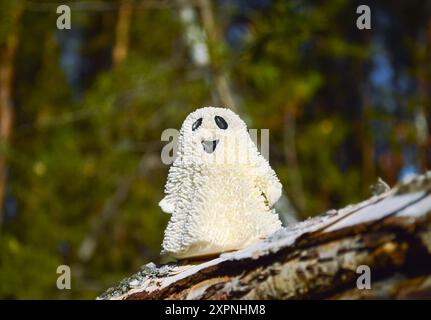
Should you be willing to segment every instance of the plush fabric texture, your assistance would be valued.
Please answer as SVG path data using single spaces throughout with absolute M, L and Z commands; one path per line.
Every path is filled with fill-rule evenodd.
M 165 189 L 165 196 L 159 204 L 163 211 L 172 215 L 165 232 L 162 248 L 162 254 L 167 254 L 179 259 L 209 255 L 239 249 L 266 237 L 281 227 L 281 223 L 272 205 L 281 197 L 282 186 L 268 162 L 259 152 L 249 136 L 246 125 L 235 113 L 226 108 L 205 107 L 195 111 L 187 117 L 181 128 L 176 159 L 170 168 Z

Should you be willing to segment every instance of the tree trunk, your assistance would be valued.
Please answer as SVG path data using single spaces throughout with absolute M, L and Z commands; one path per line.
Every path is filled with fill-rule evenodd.
M 303 217 L 306 211 L 306 203 L 301 172 L 297 155 L 295 134 L 296 136 L 296 114 L 295 107 L 291 108 L 287 107 L 283 112 L 283 126 L 284 138 L 283 142 L 284 154 L 287 168 L 289 168 L 288 173 L 288 188 L 295 207 L 299 215 Z
M 227 253 L 208 261 L 183 261 L 157 266 L 152 263 L 146 265 L 136 274 L 124 280 L 116 287 L 108 290 L 98 299 L 302 299 L 413 298 L 431 298 L 431 172 L 360 203 L 338 210 L 331 210 L 321 215 L 290 226 L 275 233 L 266 240 L 239 251 Z M 363 280 L 365 275 L 370 281 L 370 289 Z
M 213 58 L 212 61 L 212 71 L 213 81 L 219 97 L 220 101 L 223 106 L 228 107 L 237 112 L 238 112 L 238 107 L 235 102 L 233 93 L 230 86 L 227 73 L 223 70 L 223 66 L 213 60 L 219 60 L 219 57 Z M 217 46 L 221 46 L 222 40 L 216 27 L 211 0 L 198 0 L 198 8 L 200 9 L 204 29 L 207 35 L 210 52 L 214 53 L 218 50 Z
M 10 13 L 11 15 L 11 23 L 8 29 L 10 30 L 3 42 L 0 42 L 0 228 L 3 223 L 4 217 L 4 201 L 6 188 L 7 170 L 6 151 L 11 138 L 13 125 L 13 111 L 12 90 L 14 70 L 14 58 L 17 46 L 18 46 L 18 30 L 17 25 L 22 11 L 22 7 L 13 7 Z
M 113 50 L 113 61 L 114 67 L 124 61 L 127 56 L 129 47 L 129 43 L 131 18 L 133 9 L 133 0 L 122 0 L 119 5 L 117 22 L 116 29 L 116 39 L 115 44 Z

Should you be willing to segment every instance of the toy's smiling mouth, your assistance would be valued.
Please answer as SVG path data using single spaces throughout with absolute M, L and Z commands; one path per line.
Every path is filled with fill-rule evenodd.
M 201 142 L 205 151 L 205 152 L 209 153 L 213 153 L 214 152 L 219 142 L 218 138 L 217 140 L 209 141 L 203 141 Z

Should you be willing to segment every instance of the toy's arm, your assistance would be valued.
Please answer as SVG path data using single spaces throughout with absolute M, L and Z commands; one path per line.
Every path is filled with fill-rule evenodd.
M 177 193 L 180 187 L 182 176 L 182 169 L 174 163 L 169 170 L 167 181 L 165 187 L 165 196 L 159 203 L 159 205 L 164 212 L 170 214 L 174 212 L 176 203 Z
M 173 199 L 172 195 L 166 195 L 159 203 L 159 205 L 163 212 L 170 214 L 172 214 L 173 213 L 175 208 Z
M 281 196 L 282 192 L 282 186 L 279 180 L 274 171 L 270 166 L 268 162 L 262 155 L 258 154 L 257 163 L 256 161 L 257 184 L 260 189 L 267 200 L 270 207 L 271 207 L 278 201 Z

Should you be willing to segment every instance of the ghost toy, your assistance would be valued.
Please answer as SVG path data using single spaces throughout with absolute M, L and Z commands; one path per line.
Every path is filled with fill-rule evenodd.
M 282 186 L 268 162 L 259 152 L 249 136 L 246 125 L 235 113 L 226 108 L 205 107 L 195 111 L 188 116 L 181 127 L 178 148 L 175 160 L 170 168 L 165 189 L 165 197 L 158 203 L 163 211 L 172 215 L 165 232 L 161 253 L 179 259 L 212 256 L 223 252 L 237 250 L 261 240 L 281 228 L 281 223 L 273 207 L 281 195 Z

